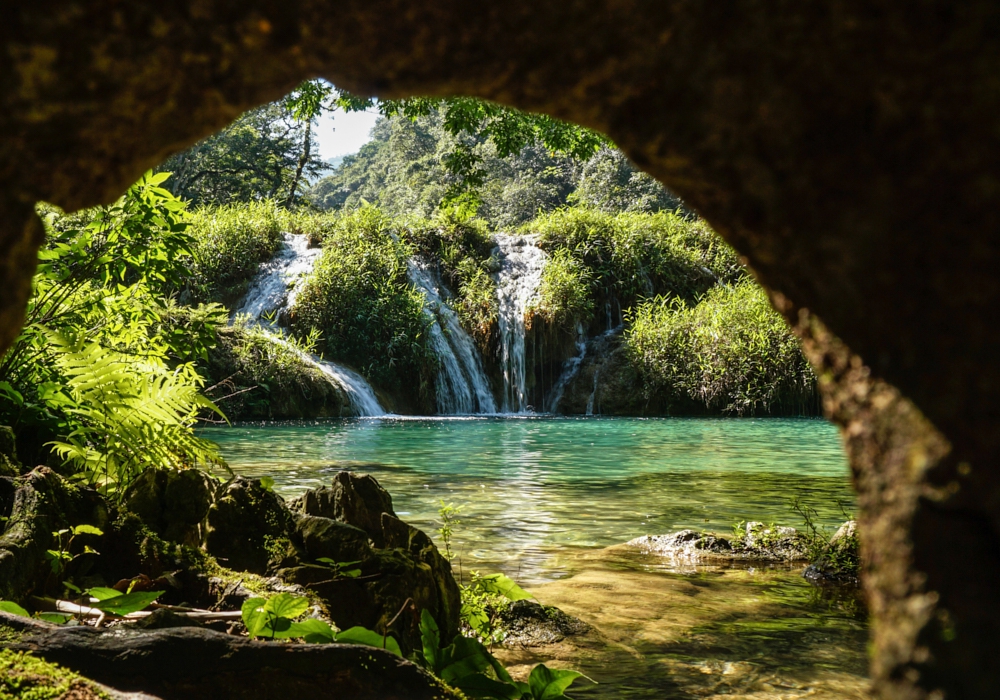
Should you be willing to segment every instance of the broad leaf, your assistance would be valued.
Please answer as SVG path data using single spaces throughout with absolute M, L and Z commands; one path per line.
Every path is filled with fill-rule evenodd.
M 579 677 L 588 678 L 581 673 L 572 670 L 550 669 L 543 664 L 539 664 L 533 668 L 529 678 L 529 686 L 532 700 L 559 700 L 566 697 L 563 692 Z
M 476 582 L 482 590 L 487 592 L 501 595 L 512 601 L 525 599 L 529 599 L 533 597 L 522 588 L 512 579 L 500 573 L 496 573 L 480 577 Z
M 422 609 L 421 614 L 420 629 L 422 644 L 423 656 L 428 668 L 436 673 L 439 671 L 440 651 L 440 634 L 439 629 L 432 615 L 427 609 Z
M 149 592 L 134 592 L 106 599 L 99 602 L 91 604 L 91 607 L 107 612 L 123 616 L 146 608 L 165 592 L 161 591 L 151 591 Z
M 19 616 L 26 617 L 30 617 L 30 614 L 23 608 L 14 602 L 6 601 L 0 601 L 0 611 Z
M 395 639 L 391 636 L 384 637 L 378 633 L 360 626 L 356 626 L 340 632 L 336 636 L 336 642 L 341 643 L 358 644 L 380 648 L 384 648 L 399 656 L 403 656 L 401 650 Z
M 98 601 L 102 601 L 117 597 L 122 595 L 122 593 L 116 589 L 104 587 L 95 587 L 88 590 L 87 593 L 91 596 L 98 599 Z
M 442 650 L 439 664 L 440 670 L 439 677 L 447 683 L 451 684 L 459 679 L 484 671 L 491 666 L 490 660 L 491 656 L 487 649 L 478 641 L 458 635 L 449 647 Z
M 317 619 L 307 619 L 303 621 L 292 623 L 289 629 L 290 637 L 297 638 L 303 638 L 306 642 L 313 643 L 333 643 L 336 639 L 336 635 L 332 627 L 327 623 Z
M 267 613 L 263 612 L 263 607 L 266 602 L 263 598 L 256 597 L 247 599 L 243 604 L 241 609 L 243 621 L 251 638 L 258 636 L 262 628 L 266 625 L 268 618 Z
M 87 534 L 101 536 L 103 535 L 103 531 L 94 526 L 83 524 L 85 525 L 79 525 L 73 528 L 73 534 L 76 535 Z
M 450 684 L 471 698 L 488 698 L 502 700 L 521 700 L 522 692 L 516 685 L 496 680 L 482 673 L 476 673 L 458 679 Z
M 264 607 L 265 611 L 272 613 L 276 616 L 291 619 L 298 617 L 308 611 L 309 607 L 309 602 L 307 598 L 303 596 L 295 596 L 288 593 L 280 593 L 268 599 Z
M 37 618 L 49 623 L 58 624 L 64 624 L 74 617 L 71 614 L 54 612 L 43 612 L 38 614 L 37 613 Z

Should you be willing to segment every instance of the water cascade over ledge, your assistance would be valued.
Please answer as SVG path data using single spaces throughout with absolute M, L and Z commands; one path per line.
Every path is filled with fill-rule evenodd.
M 477 349 L 471 338 L 462 327 L 457 315 L 442 297 L 443 286 L 436 271 L 424 262 L 412 259 L 408 263 L 409 278 L 425 297 L 424 311 L 432 321 L 429 331 L 429 340 L 432 350 L 440 362 L 436 382 L 436 400 L 438 413 L 447 415 L 485 413 L 496 413 L 496 405 Z
M 239 315 L 245 314 L 255 323 L 270 333 L 275 342 L 296 350 L 304 362 L 318 368 L 330 382 L 345 394 L 355 415 L 364 417 L 385 415 L 386 411 L 380 404 L 372 388 L 361 375 L 345 367 L 299 351 L 284 338 L 276 323 L 277 315 L 292 307 L 305 276 L 311 271 L 322 250 L 315 248 L 309 248 L 306 236 L 285 233 L 281 249 L 271 260 L 261 265 L 250 286 L 235 313 Z
M 502 411 L 506 413 L 522 413 L 527 411 L 527 370 L 525 356 L 525 313 L 537 295 L 547 255 L 535 243 L 535 237 L 497 234 L 496 239 L 499 250 L 500 269 L 497 275 L 497 289 L 499 304 L 500 359 L 504 382 Z

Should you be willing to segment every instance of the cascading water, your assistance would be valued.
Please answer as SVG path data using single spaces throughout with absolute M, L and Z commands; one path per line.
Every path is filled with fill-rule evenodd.
M 587 339 L 582 324 L 578 323 L 577 328 L 576 355 L 566 360 L 563 364 L 562 371 L 553 388 L 547 402 L 546 410 L 550 413 L 555 413 L 567 386 L 577 375 L 586 356 L 587 350 Z
M 315 366 L 336 386 L 343 391 L 357 416 L 378 416 L 386 413 L 380 404 L 372 388 L 362 376 L 347 368 L 299 351 L 283 337 L 274 320 L 281 310 L 291 308 L 305 277 L 312 269 L 321 251 L 309 248 L 306 235 L 285 234 L 281 249 L 275 257 L 261 265 L 235 314 L 249 316 L 252 322 L 268 330 L 275 342 L 295 350 L 306 363 Z
M 500 358 L 504 381 L 502 411 L 506 413 L 524 413 L 527 409 L 527 371 L 525 357 L 525 313 L 537 294 L 547 255 L 536 245 L 534 237 L 497 234 L 496 239 L 499 248 L 500 268 L 496 278 L 499 307 Z
M 440 361 L 436 385 L 437 410 L 441 414 L 496 413 L 496 405 L 478 352 L 472 340 L 462 327 L 456 314 L 442 297 L 442 285 L 436 271 L 421 261 L 411 259 L 408 264 L 409 279 L 425 296 L 424 311 L 432 321 L 429 337 L 431 348 Z

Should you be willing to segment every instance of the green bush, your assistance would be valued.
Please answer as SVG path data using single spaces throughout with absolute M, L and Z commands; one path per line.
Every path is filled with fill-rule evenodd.
M 630 327 L 626 332 L 626 347 L 643 380 L 648 395 L 659 398 L 668 407 L 686 409 L 699 404 L 711 411 L 741 415 L 776 413 L 815 413 L 815 377 L 801 350 L 798 342 L 781 316 L 771 307 L 764 291 L 750 279 L 732 285 L 720 285 L 710 290 L 697 304 L 689 306 L 679 299 L 656 298 L 640 305 L 630 316 Z
M 591 297 L 591 288 L 594 281 L 589 270 L 566 249 L 557 249 L 548 260 L 543 272 L 537 301 L 529 311 L 532 319 L 539 318 L 550 325 L 570 328 L 578 322 L 588 322 L 593 314 L 594 303 Z
M 315 329 L 325 338 L 321 346 L 327 358 L 353 367 L 377 385 L 391 391 L 408 392 L 421 383 L 414 378 L 429 379 L 434 360 L 426 345 L 427 320 L 423 312 L 423 296 L 409 282 L 406 263 L 410 253 L 409 245 L 399 239 L 392 220 L 373 207 L 365 207 L 333 220 L 323 239 L 323 253 L 299 294 L 291 314 L 293 331 L 301 337 Z
M 569 283 L 574 276 L 580 283 L 590 279 L 592 308 L 600 308 L 612 301 L 624 310 L 644 298 L 660 295 L 693 300 L 719 282 L 731 282 L 746 276 L 737 256 L 703 221 L 686 217 L 677 212 L 637 213 L 608 213 L 593 208 L 573 207 L 560 209 L 540 217 L 524 227 L 523 231 L 539 234 L 539 245 L 553 256 L 557 269 L 545 275 L 555 287 L 561 289 L 562 300 L 576 304 L 574 310 L 553 306 L 560 297 L 552 296 L 546 314 L 568 320 L 575 313 L 584 313 L 577 320 L 585 319 L 588 306 L 582 303 L 580 289 L 570 292 Z M 570 256 L 583 268 L 571 275 L 566 256 Z
M 287 217 L 272 200 L 201 208 L 192 213 L 188 231 L 193 237 L 194 264 L 189 284 L 195 298 L 200 300 L 233 301 L 246 291 L 247 284 L 258 269 L 259 264 L 272 258 L 281 247 L 283 216 Z

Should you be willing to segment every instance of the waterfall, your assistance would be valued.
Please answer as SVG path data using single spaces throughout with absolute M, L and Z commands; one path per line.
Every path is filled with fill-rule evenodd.
M 496 405 L 477 349 L 471 338 L 462 327 L 457 315 L 442 297 L 443 286 L 435 270 L 421 261 L 412 259 L 407 263 L 410 281 L 423 293 L 425 300 L 424 310 L 431 321 L 429 339 L 431 348 L 440 362 L 436 382 L 436 398 L 438 414 L 496 413 Z
M 586 356 L 587 350 L 587 341 L 582 324 L 578 323 L 577 328 L 576 355 L 566 360 L 563 364 L 562 371 L 551 392 L 546 410 L 550 413 L 555 413 L 567 386 L 577 375 Z
M 593 387 L 586 406 L 586 411 L 585 415 L 590 416 L 594 415 L 595 400 L 598 388 L 599 375 L 601 367 L 597 366 L 594 373 L 593 380 Z
M 525 359 L 525 313 L 537 294 L 546 258 L 545 253 L 535 245 L 534 237 L 497 234 L 496 239 L 499 249 L 500 269 L 497 275 L 497 288 L 499 304 L 500 358 L 504 381 L 502 409 L 504 413 L 521 413 L 527 411 L 527 371 Z
M 322 250 L 315 248 L 309 248 L 306 236 L 285 233 L 281 250 L 269 261 L 262 264 L 252 281 L 246 294 L 236 311 L 236 315 L 248 315 L 253 323 L 265 328 L 272 334 L 274 341 L 296 350 L 304 362 L 317 368 L 329 379 L 330 383 L 342 390 L 356 416 L 378 416 L 386 413 L 380 404 L 372 388 L 363 377 L 350 369 L 297 350 L 283 336 L 275 322 L 278 312 L 291 308 L 306 276 L 312 269 Z

